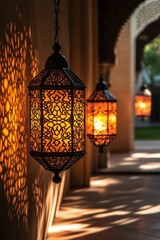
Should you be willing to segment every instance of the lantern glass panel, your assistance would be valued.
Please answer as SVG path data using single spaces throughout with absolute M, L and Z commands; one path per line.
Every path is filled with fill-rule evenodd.
M 87 116 L 86 120 L 87 118 L 86 124 L 87 134 L 92 135 L 93 133 L 94 119 L 93 115 L 94 107 L 94 103 L 92 102 L 87 102 Z
M 142 116 L 146 117 L 150 116 L 151 110 L 151 98 L 150 96 L 146 96 L 136 95 L 135 98 L 135 115 L 138 116 Z
M 88 102 L 87 105 L 87 134 L 98 135 L 105 135 L 110 134 L 108 135 L 116 134 L 117 128 L 117 119 L 116 115 L 117 109 L 117 103 L 115 102 Z
M 116 134 L 117 134 L 117 115 L 116 117 L 117 109 L 117 103 L 115 102 L 109 102 L 108 105 L 108 113 L 109 111 L 108 118 L 108 133 L 109 135 Z
M 94 117 L 93 122 L 94 122 L 93 125 L 93 129 L 94 135 L 102 135 L 106 134 L 107 130 L 107 120 L 108 116 L 107 111 L 107 104 L 102 102 L 97 102 L 94 104 L 93 119 Z

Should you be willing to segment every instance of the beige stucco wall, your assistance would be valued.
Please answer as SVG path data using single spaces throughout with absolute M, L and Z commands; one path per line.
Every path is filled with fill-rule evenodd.
M 133 68 L 132 49 L 133 47 L 131 43 L 131 36 L 130 21 L 128 21 L 123 28 L 119 37 L 116 48 L 117 58 L 116 67 L 115 65 L 113 69 L 111 75 L 111 82 L 112 86 L 110 90 L 116 97 L 118 101 L 118 122 L 117 120 L 118 128 L 117 137 L 110 146 L 111 150 L 115 152 L 120 152 L 129 151 L 133 149 L 134 143 L 134 113 L 133 108 L 134 104 L 133 103 L 134 89 L 133 72 Z
M 72 0 L 71 2 L 70 9 L 72 18 L 70 19 L 71 27 L 70 31 L 71 35 L 70 34 L 71 40 L 71 53 L 70 57 L 72 70 L 85 82 L 86 86 L 86 99 L 91 94 L 95 85 L 96 80 L 97 82 L 98 70 L 97 65 L 98 61 L 97 34 L 97 17 L 96 0 L 75 0 L 77 1 Z M 86 136 L 86 153 L 85 157 L 78 162 L 72 167 L 71 172 L 71 187 L 84 187 L 89 186 L 90 177 L 94 167 L 94 161 L 96 156 L 95 154 L 96 150 L 93 145 Z

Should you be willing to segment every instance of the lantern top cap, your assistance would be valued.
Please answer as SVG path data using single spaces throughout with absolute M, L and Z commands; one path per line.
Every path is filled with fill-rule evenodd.
M 148 88 L 148 85 L 145 83 L 143 83 L 140 89 L 142 91 Z
M 100 76 L 99 81 L 96 86 L 96 90 L 94 90 L 90 97 L 87 100 L 87 102 L 117 102 L 117 99 L 109 92 L 108 87 L 108 83 L 101 77 Z
M 96 91 L 107 90 L 108 90 L 108 85 L 106 81 L 101 77 L 100 76 L 99 81 L 96 86 Z
M 141 85 L 139 92 L 135 95 L 149 96 L 151 96 L 151 93 L 149 89 L 148 88 L 147 84 L 145 83 L 143 83 L 142 86 Z
M 54 53 L 48 57 L 48 58 L 45 65 L 45 69 L 57 69 L 68 68 L 68 64 L 66 59 L 65 56 L 60 53 L 61 48 L 59 44 L 57 43 L 56 42 L 53 46 Z

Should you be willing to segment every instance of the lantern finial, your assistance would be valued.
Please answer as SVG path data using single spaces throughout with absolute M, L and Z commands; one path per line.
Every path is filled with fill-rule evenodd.
M 98 91 L 103 90 L 107 90 L 108 89 L 106 81 L 101 77 L 100 76 L 99 81 L 96 86 L 96 90 Z
M 52 179 L 53 182 L 57 184 L 61 182 L 62 179 L 61 178 L 59 175 L 59 173 L 55 172 L 55 174 L 53 178 Z
M 57 43 L 55 43 L 53 47 L 54 53 L 49 56 L 46 62 L 45 66 L 46 70 L 48 67 L 49 69 L 52 68 L 57 69 L 64 68 L 68 68 L 68 64 L 66 59 L 65 56 L 60 53 L 60 49 L 61 49 L 60 45 Z

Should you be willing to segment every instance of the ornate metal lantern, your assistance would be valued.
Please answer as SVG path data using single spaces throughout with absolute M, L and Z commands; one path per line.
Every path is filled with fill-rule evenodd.
M 46 169 L 54 173 L 53 182 L 58 183 L 61 181 L 60 172 L 69 168 L 85 154 L 85 85 L 68 67 L 66 59 L 60 52 L 60 47 L 56 41 L 53 47 L 54 52 L 46 61 L 45 69 L 40 72 L 29 84 L 30 106 L 30 154 L 35 159 Z
M 96 146 L 100 147 L 100 151 L 102 151 L 103 147 L 108 145 L 111 141 L 113 141 L 116 136 L 117 132 L 117 101 L 115 97 L 108 91 L 106 83 L 101 77 L 100 80 L 98 84 L 96 85 L 96 89 L 91 95 L 87 101 L 87 134 L 90 139 Z
M 151 93 L 147 87 L 148 86 L 144 83 L 141 87 L 139 92 L 136 94 L 135 99 L 135 115 L 141 119 L 143 121 L 150 116 L 151 112 Z

